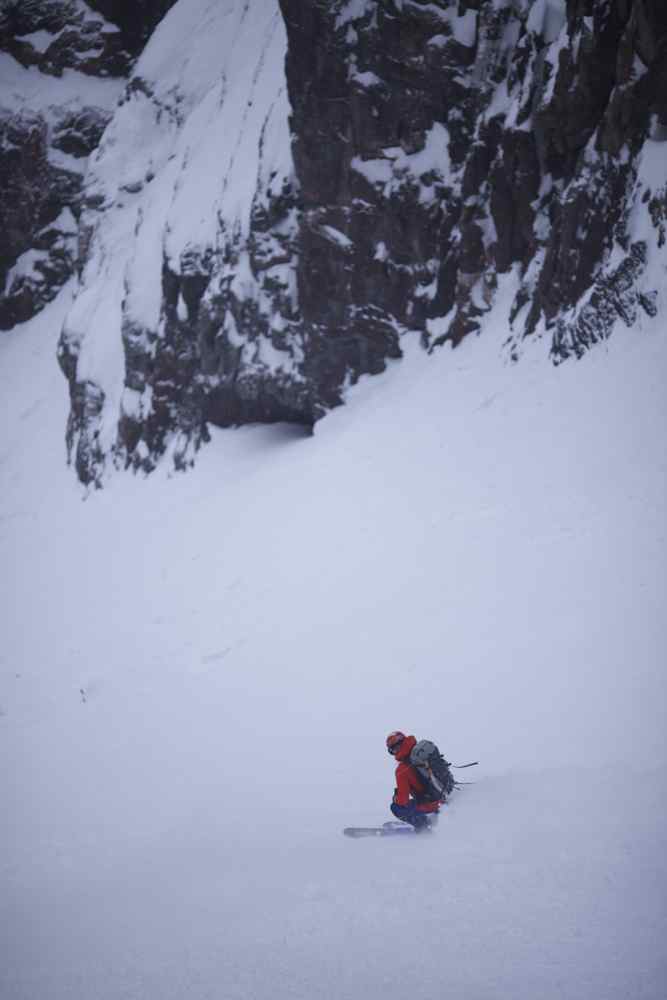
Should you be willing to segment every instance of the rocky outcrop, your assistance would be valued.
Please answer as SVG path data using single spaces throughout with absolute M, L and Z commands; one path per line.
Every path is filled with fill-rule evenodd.
M 127 76 L 134 60 L 140 53 L 151 33 L 176 0 L 2 0 L 0 7 L 0 51 L 8 53 L 24 67 L 35 67 L 45 74 L 61 76 L 66 69 L 73 69 L 91 76 Z
M 130 57 L 123 45 L 120 30 L 102 18 L 95 15 L 91 5 L 80 0 L 11 0 L 3 3 L 0 13 L 0 48 L 25 68 L 33 67 L 45 74 L 60 77 L 67 70 L 71 69 L 93 76 L 124 76 L 129 71 Z
M 544 257 L 524 330 L 530 334 L 542 320 L 553 335 L 552 353 L 556 360 L 576 354 L 608 335 L 618 318 L 630 327 L 635 321 L 638 308 L 651 315 L 658 290 L 643 284 L 650 252 L 664 244 L 645 207 L 649 201 L 664 204 L 667 179 L 667 89 L 667 11 L 662 4 L 641 1 L 636 3 L 568 4 L 568 44 L 562 48 L 551 96 L 534 114 L 536 142 L 541 161 L 553 177 L 555 193 L 548 204 L 549 231 L 539 248 Z
M 33 316 L 73 274 L 77 258 L 77 236 L 81 207 L 82 180 L 89 156 L 98 144 L 140 47 L 170 3 L 157 2 L 126 4 L 85 3 L 80 0 L 5 0 L 0 6 L 0 277 L 0 328 L 8 328 Z
M 288 420 L 311 426 L 361 374 L 381 372 L 389 359 L 400 357 L 402 337 L 418 336 L 427 349 L 460 341 L 492 321 L 506 325 L 508 355 L 519 358 L 525 338 L 542 338 L 554 362 L 582 353 L 620 323 L 631 325 L 663 308 L 667 163 L 667 14 L 654 0 L 240 0 L 179 0 L 153 33 L 91 161 L 78 210 L 80 290 L 61 337 L 60 360 L 71 387 L 68 443 L 81 480 L 98 484 L 110 463 L 149 470 L 166 451 L 178 467 L 188 463 L 212 424 Z M 136 9 L 123 4 L 125 39 L 144 29 L 130 24 Z
M 60 111 L 49 119 L 41 112 L 27 108 L 4 114 L 0 108 L 0 175 L 2 179 L 0 199 L 0 283 L 5 286 L 0 302 L 0 328 L 7 329 L 30 318 L 52 298 L 73 273 L 77 257 L 77 241 L 83 171 L 86 158 L 94 147 L 109 117 L 102 109 L 88 108 Z
M 67 440 L 81 480 L 98 482 L 106 459 L 148 470 L 167 449 L 178 467 L 190 461 L 210 422 L 225 426 L 242 422 L 286 420 L 312 423 L 314 402 L 304 365 L 303 327 L 297 305 L 296 278 L 299 205 L 291 152 L 284 70 L 285 32 L 278 8 L 261 0 L 221 5 L 215 0 L 195 0 L 177 5 L 151 39 L 95 155 L 87 177 L 81 231 L 86 250 L 82 260 L 81 289 L 61 336 L 59 358 L 70 385 L 72 405 Z M 187 33 L 199 59 L 182 43 Z
M 532 3 L 397 0 L 390 3 L 280 0 L 289 34 L 288 72 L 297 174 L 304 192 L 303 244 L 313 251 L 301 256 L 299 274 L 300 301 L 306 325 L 326 339 L 342 328 L 375 346 L 377 325 L 389 330 L 414 327 L 433 343 L 457 342 L 476 329 L 493 304 L 499 275 L 514 271 L 519 281 L 512 312 L 514 353 L 523 337 L 541 329 L 551 331 L 554 358 L 562 358 L 607 335 L 619 317 L 628 322 L 635 312 L 624 304 L 630 295 L 640 310 L 654 301 L 653 289 L 640 290 L 648 251 L 633 243 L 631 214 L 640 197 L 635 185 L 647 142 L 664 139 L 667 59 L 667 13 L 659 3 L 538 0 Z M 317 232 L 335 226 L 350 242 L 337 251 L 318 243 Z M 355 365 L 354 354 L 343 346 L 340 371 Z M 664 201 L 664 185 L 646 197 Z M 371 329 L 367 329 L 368 303 L 374 304 Z M 614 248 L 625 248 L 623 262 L 616 259 Z M 593 287 L 593 303 L 582 302 Z

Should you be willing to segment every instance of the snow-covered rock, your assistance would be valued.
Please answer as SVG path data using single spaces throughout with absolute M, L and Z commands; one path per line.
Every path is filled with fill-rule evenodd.
M 150 0 L 132 5 L 78 0 L 4 0 L 0 5 L 0 173 L 3 181 L 0 191 L 0 328 L 8 328 L 29 318 L 53 297 L 73 272 L 78 255 L 76 238 L 81 206 L 82 180 L 88 158 L 109 121 L 143 37 L 170 4 L 167 0 Z
M 457 342 L 480 327 L 480 318 L 494 303 L 499 274 L 514 270 L 518 282 L 510 339 L 515 357 L 526 334 L 548 330 L 556 361 L 606 336 L 618 316 L 631 323 L 637 309 L 657 309 L 667 261 L 656 217 L 664 218 L 667 165 L 665 83 L 667 76 L 667 12 L 659 4 L 538 0 L 534 2 L 370 2 L 281 0 L 289 33 L 288 76 L 294 109 L 295 157 L 307 212 L 318 215 L 315 236 L 305 235 L 299 275 L 304 320 L 330 332 L 344 324 L 361 337 L 372 304 L 369 340 L 377 326 L 425 330 L 433 342 Z M 319 232 L 330 221 L 352 238 L 355 255 L 318 248 Z M 642 166 L 649 159 L 651 184 Z
M 609 334 L 618 319 L 630 325 L 665 308 L 667 145 L 667 16 L 662 5 L 644 0 L 487 0 L 385 0 L 178 0 L 155 30 L 92 157 L 77 205 L 79 290 L 61 335 L 60 360 L 70 384 L 69 449 L 84 482 L 100 482 L 110 463 L 148 469 L 167 451 L 179 467 L 188 463 L 211 425 L 286 420 L 310 427 L 363 374 L 380 372 L 402 353 L 401 338 L 414 334 L 430 349 L 474 333 L 497 300 L 501 275 L 510 275 L 513 301 L 507 333 L 508 357 L 519 358 L 526 336 L 541 336 L 554 362 L 580 353 Z M 65 172 L 88 142 L 92 126 L 84 111 L 71 112 L 48 159 Z M 42 236 L 10 260 L 14 284 L 44 271 Z M 20 38 L 44 62 L 52 46 L 37 21 Z M 131 29 L 131 6 L 123 5 L 125 50 L 137 51 L 148 21 Z M 61 232 L 55 257 L 65 276 L 73 253 L 70 235 Z M 138 5 L 153 17 L 169 3 Z M 62 216 L 62 197 L 48 221 Z M 110 4 L 90 3 L 109 16 Z
M 96 479 L 107 454 L 148 469 L 169 444 L 177 464 L 184 463 L 206 433 L 206 425 L 276 420 L 311 420 L 296 293 L 297 203 L 290 143 L 284 64 L 286 44 L 283 22 L 276 3 L 192 0 L 177 4 L 155 32 L 138 63 L 124 97 L 91 162 L 86 181 L 82 231 L 86 248 L 78 297 L 66 321 L 61 340 L 60 361 L 70 381 L 73 402 L 68 437 L 82 480 Z

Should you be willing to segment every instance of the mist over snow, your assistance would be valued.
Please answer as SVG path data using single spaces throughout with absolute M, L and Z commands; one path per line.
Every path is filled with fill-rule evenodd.
M 61 429 L 68 399 L 54 360 L 58 321 L 70 306 L 68 288 L 37 320 L 4 336 L 0 349 L 2 424 L 0 522 L 3 626 L 0 736 L 3 782 L 2 996 L 18 998 L 377 998 L 410 992 L 414 997 L 656 998 L 663 996 L 665 908 L 665 340 L 658 323 L 618 336 L 574 365 L 544 366 L 540 345 L 517 366 L 503 360 L 504 317 L 459 348 L 425 355 L 414 342 L 382 378 L 363 381 L 307 438 L 285 426 L 218 431 L 191 474 L 114 477 L 105 490 L 85 495 L 65 466 Z M 474 784 L 458 790 L 428 842 L 347 841 L 341 827 L 386 819 L 394 779 L 383 736 L 396 725 L 437 740 L 450 760 L 480 759 Z
M 0 6 L 0 349 L 0 1000 L 663 1000 L 667 992 L 667 584 L 666 106 L 667 16 L 653 3 L 382 0 L 155 0 L 136 4 L 49 0 Z M 455 764 L 477 759 L 429 835 L 351 841 L 342 828 L 387 821 L 395 780 L 384 737 L 396 728 L 433 740 Z

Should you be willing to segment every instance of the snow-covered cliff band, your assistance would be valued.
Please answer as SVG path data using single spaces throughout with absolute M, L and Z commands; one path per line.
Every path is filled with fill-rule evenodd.
M 212 423 L 223 426 L 259 421 L 291 421 L 309 427 L 363 374 L 381 372 L 389 359 L 401 357 L 403 337 L 418 337 L 427 349 L 478 332 L 501 298 L 507 309 L 507 357 L 518 358 L 525 336 L 544 336 L 545 354 L 558 362 L 605 338 L 618 318 L 631 327 L 639 314 L 656 315 L 667 256 L 667 8 L 657 0 L 381 0 L 200 0 L 122 5 L 53 0 L 2 6 L 2 109 L 3 231 L 0 264 L 5 282 L 0 321 L 6 327 L 33 314 L 76 272 L 76 299 L 63 327 L 58 357 L 71 389 L 67 443 L 81 481 L 97 484 L 114 464 L 149 470 L 166 451 L 178 467 L 189 463 Z

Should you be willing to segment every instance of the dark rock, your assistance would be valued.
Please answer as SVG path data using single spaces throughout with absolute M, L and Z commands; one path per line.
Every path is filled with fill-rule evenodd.
M 177 0 L 88 0 L 89 6 L 100 13 L 109 21 L 117 25 L 120 30 L 124 48 L 135 58 L 139 55 L 156 26 Z
M 53 130 L 51 138 L 51 146 L 67 154 L 80 158 L 89 156 L 97 146 L 103 131 L 108 121 L 108 116 L 100 114 L 99 110 L 91 108 L 68 112 L 62 117 Z
M 306 329 L 316 328 L 318 344 L 330 335 L 345 353 L 350 345 L 340 334 L 363 303 L 373 303 L 391 323 L 423 329 L 430 316 L 453 313 L 449 337 L 454 343 L 479 327 L 478 319 L 492 303 L 496 275 L 518 266 L 524 279 L 513 313 L 516 318 L 526 305 L 528 333 L 542 321 L 561 330 L 564 316 L 592 286 L 616 238 L 623 239 L 637 156 L 652 118 L 667 124 L 665 39 L 667 18 L 659 3 L 568 2 L 562 23 L 538 22 L 529 9 L 523 15 L 510 4 L 368 4 L 355 19 L 341 19 L 347 5 L 281 1 L 290 39 L 287 67 L 294 117 L 296 167 L 309 207 L 306 218 L 336 226 L 344 216 L 347 234 L 354 231 L 355 204 L 364 204 L 363 228 L 350 258 L 306 231 L 299 280 Z M 386 150 L 398 146 L 407 156 L 423 148 L 426 134 L 439 123 L 448 129 L 450 166 L 435 183 L 438 204 L 426 213 L 415 196 L 415 183 L 390 165 L 391 183 L 369 185 L 354 174 L 355 163 L 386 160 Z M 473 46 L 463 47 L 452 38 L 452 16 L 472 14 L 478 10 Z M 386 261 L 400 262 L 400 281 L 391 267 L 373 267 L 369 235 L 386 247 Z M 437 291 L 424 311 L 418 294 L 432 260 Z M 371 72 L 378 83 L 363 88 L 353 84 L 360 73 Z M 600 330 L 619 317 L 618 303 L 605 313 Z M 622 279 L 615 271 L 605 293 L 601 288 L 595 303 Z M 553 354 L 561 356 L 565 339 L 557 332 Z M 568 342 L 592 342 L 591 336 L 574 336 Z M 636 58 L 642 59 L 647 71 L 637 72 Z M 510 101 L 498 104 L 504 86 Z M 496 102 L 499 113 L 486 115 Z M 362 269 L 364 281 L 352 279 Z
M 0 13 L 0 50 L 7 52 L 25 67 L 35 67 L 47 75 L 61 76 L 66 69 L 74 69 L 92 76 L 122 76 L 129 72 L 132 59 L 130 52 L 126 49 L 121 31 L 110 31 L 108 23 L 94 13 L 92 7 L 76 0 L 6 0 Z M 51 43 L 34 44 L 30 36 L 37 32 L 51 34 Z
M 0 99 L 0 289 L 0 327 L 5 329 L 30 318 L 54 297 L 74 271 L 77 253 L 76 224 L 80 215 L 85 160 L 97 146 L 112 112 L 96 106 L 40 110 L 8 106 Z M 4 0 L 0 10 L 0 48 L 23 66 L 55 78 L 73 70 L 91 77 L 125 77 L 153 27 L 173 3 L 166 0 L 125 3 L 84 3 L 79 0 Z M 79 164 L 68 162 L 68 157 L 83 161 Z M 52 150 L 66 155 L 55 157 Z
M 40 114 L 23 112 L 0 117 L 0 285 L 5 289 L 0 301 L 0 328 L 7 329 L 28 319 L 53 297 L 72 273 L 76 256 L 78 207 L 81 187 L 81 174 L 56 165 L 49 160 L 48 127 Z
M 61 335 L 58 347 L 58 361 L 63 372 L 68 381 L 70 390 L 70 406 L 66 434 L 66 443 L 68 452 L 74 463 L 78 477 L 83 484 L 90 485 L 97 482 L 97 471 L 105 458 L 99 441 L 98 420 L 104 407 L 104 391 L 90 380 L 78 380 L 77 375 L 77 346 L 66 336 Z
M 579 357 L 594 344 L 606 338 L 610 328 L 619 317 L 628 328 L 636 321 L 638 305 L 650 315 L 655 315 L 655 292 L 648 295 L 637 293 L 636 283 L 642 272 L 646 262 L 646 244 L 637 242 L 630 249 L 630 253 L 611 274 L 599 276 L 589 300 L 580 311 L 574 322 L 559 317 L 555 325 L 552 350 L 553 360 L 560 361 L 572 355 Z

